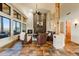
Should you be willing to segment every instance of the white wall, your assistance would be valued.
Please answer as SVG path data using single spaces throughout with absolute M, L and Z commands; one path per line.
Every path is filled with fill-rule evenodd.
M 27 13 L 27 17 L 28 17 L 27 21 L 26 25 L 27 23 L 27 30 L 30 29 L 34 30 L 33 29 L 33 16 L 32 12 L 28 12 L 30 13 Z
M 54 31 L 54 22 L 53 24 L 54 20 L 52 19 L 52 15 L 49 13 L 47 13 L 46 25 L 46 31 Z
M 46 24 L 46 31 L 50 31 L 51 29 L 51 20 L 49 12 L 47 15 Z
M 61 19 L 64 23 L 64 35 L 66 32 L 66 20 L 70 20 L 71 24 L 71 41 L 72 41 L 79 44 L 79 22 L 78 24 L 79 20 L 79 4 L 62 4 L 61 13 L 61 17 L 60 21 Z M 77 20 L 78 25 L 77 26 L 75 29 L 75 24 L 73 23 Z M 69 15 L 65 15 L 69 12 L 71 12 L 71 14 Z

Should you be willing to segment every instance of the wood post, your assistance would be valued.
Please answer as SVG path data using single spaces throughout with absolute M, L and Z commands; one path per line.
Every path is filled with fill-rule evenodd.
M 55 20 L 56 30 L 56 34 L 59 34 L 59 26 L 60 14 L 60 3 L 56 3 L 55 6 Z

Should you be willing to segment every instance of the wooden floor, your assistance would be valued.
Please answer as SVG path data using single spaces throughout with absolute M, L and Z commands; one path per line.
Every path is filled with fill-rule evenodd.
M 43 45 L 40 46 L 36 44 L 38 43 L 34 42 L 30 44 L 25 44 L 24 47 L 22 47 L 21 42 L 19 42 L 15 44 L 12 48 L 8 48 L 4 51 L 0 53 L 1 56 L 75 56 L 79 55 L 79 46 L 73 43 L 72 43 L 68 46 L 67 46 L 63 49 L 58 50 L 54 48 L 51 42 L 47 42 Z
M 25 45 L 25 46 L 21 51 L 20 55 L 26 55 L 29 56 L 29 55 L 33 56 L 31 55 L 36 56 L 75 56 L 78 55 L 74 53 L 76 52 L 73 52 L 70 48 L 72 47 L 69 48 L 65 47 L 64 49 L 60 49 L 60 50 L 54 48 L 51 42 L 46 42 L 46 44 L 40 46 L 35 43 Z

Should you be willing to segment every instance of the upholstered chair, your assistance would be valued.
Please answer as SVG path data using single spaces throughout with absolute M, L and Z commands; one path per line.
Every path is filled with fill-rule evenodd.
M 45 33 L 39 33 L 37 37 L 37 44 L 42 45 L 42 44 L 46 43 L 47 39 L 47 34 Z

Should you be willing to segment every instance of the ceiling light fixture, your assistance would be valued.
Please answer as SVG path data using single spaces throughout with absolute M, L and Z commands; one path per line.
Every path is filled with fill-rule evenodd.
M 72 13 L 70 12 L 69 12 L 65 15 L 70 15 Z
M 39 15 L 41 15 L 41 13 L 38 9 L 37 7 L 38 7 L 36 2 L 36 12 L 35 13 Z

